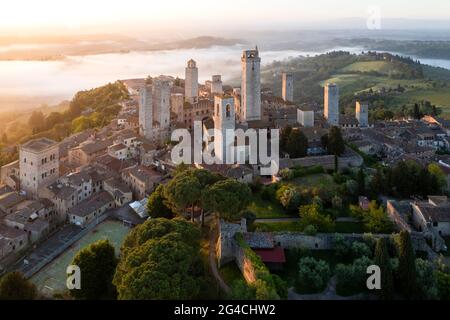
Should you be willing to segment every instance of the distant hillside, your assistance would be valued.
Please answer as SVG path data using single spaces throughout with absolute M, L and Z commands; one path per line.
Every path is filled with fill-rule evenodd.
M 228 39 L 219 37 L 203 36 L 181 40 L 164 42 L 148 40 L 139 40 L 128 37 L 123 37 L 111 35 L 105 35 L 101 36 L 80 36 L 80 38 L 68 37 L 61 37 L 51 38 L 46 42 L 39 38 L 38 39 L 30 38 L 18 39 L 18 43 L 24 45 L 24 48 L 15 48 L 7 45 L 11 39 L 0 39 L 0 56 L 0 60 L 61 60 L 68 56 L 77 56 L 116 53 L 125 53 L 133 51 L 146 51 L 169 50 L 196 48 L 206 48 L 214 46 L 229 46 L 237 44 L 246 44 L 247 42 L 241 39 Z M 3 41 L 5 47 L 1 48 Z
M 264 68 L 262 72 L 263 82 L 274 90 L 275 94 L 281 94 L 281 72 L 288 71 L 294 73 L 295 83 L 295 90 L 294 99 L 296 103 L 311 103 L 323 105 L 323 85 L 328 82 L 338 83 L 340 90 L 342 110 L 353 113 L 354 103 L 357 98 L 369 100 L 375 109 L 381 108 L 395 112 L 399 110 L 410 110 L 413 104 L 417 103 L 436 106 L 442 113 L 444 117 L 450 117 L 450 70 L 428 66 L 424 66 L 412 59 L 384 53 L 371 53 L 356 55 L 340 51 L 312 57 L 302 57 L 274 63 Z
M 449 59 L 450 55 L 450 41 L 402 40 L 404 41 L 394 40 L 379 39 L 357 38 L 351 39 L 336 39 L 332 41 L 335 45 L 353 47 L 351 46 L 363 47 L 367 50 L 395 52 L 407 55 L 414 56 L 421 58 Z

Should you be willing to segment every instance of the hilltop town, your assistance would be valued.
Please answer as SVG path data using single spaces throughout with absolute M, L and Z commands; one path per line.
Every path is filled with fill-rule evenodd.
M 118 221 L 129 230 L 162 225 L 189 223 L 200 228 L 207 251 L 207 272 L 220 293 L 233 298 L 244 298 L 292 299 L 317 298 L 322 294 L 334 300 L 346 297 L 369 299 L 377 295 L 365 289 L 365 269 L 377 256 L 378 248 L 388 248 L 392 259 L 403 259 L 391 253 L 398 242 L 409 242 L 417 257 L 419 267 L 437 270 L 439 279 L 448 279 L 448 253 L 450 241 L 450 122 L 432 114 L 421 114 L 418 110 L 410 117 L 394 120 L 376 120 L 368 116 L 372 107 L 369 100 L 357 99 L 352 116 L 341 111 L 339 84 L 325 83 L 323 89 L 323 105 L 294 102 L 296 77 L 288 71 L 280 73 L 281 97 L 261 85 L 261 58 L 257 47 L 242 53 L 241 87 L 232 87 L 222 82 L 222 75 L 211 75 L 211 79 L 200 85 L 201 61 L 187 60 L 184 80 L 168 75 L 122 80 L 115 84 L 120 92 L 112 105 L 104 104 L 100 110 L 89 104 L 101 90 L 84 93 L 93 95 L 84 101 L 81 94 L 69 110 L 77 115 L 76 129 L 57 141 L 42 134 L 18 145 L 18 159 L 1 167 L 0 182 L 0 272 L 19 271 L 30 280 L 91 231 L 108 221 Z M 228 147 L 233 146 L 248 160 L 250 156 L 250 140 L 238 143 L 226 137 L 226 130 L 244 129 L 280 129 L 280 153 L 277 174 L 261 176 L 260 164 L 240 163 L 228 164 L 174 163 L 171 153 L 177 141 L 171 141 L 171 134 L 178 129 L 194 130 L 195 123 L 201 123 L 205 151 L 212 141 L 215 157 L 224 158 Z M 428 290 L 416 294 L 423 298 L 437 299 L 442 290 L 434 278 L 425 284 Z M 298 270 L 301 265 L 308 265 L 322 277 L 320 283 Z M 145 298 L 128 291 L 120 288 L 119 297 Z M 47 284 L 41 293 L 50 296 L 57 292 Z M 401 288 L 389 294 L 407 296 L 408 289 Z M 258 296 L 259 285 L 267 289 L 268 295 Z M 222 135 L 211 137 L 209 129 L 216 129 Z M 119 285 L 124 281 L 117 272 L 114 282 Z M 162 295 L 157 298 L 188 298 L 183 296 Z M 122 259 L 123 269 L 134 271 Z M 359 265 L 364 275 L 354 271 Z

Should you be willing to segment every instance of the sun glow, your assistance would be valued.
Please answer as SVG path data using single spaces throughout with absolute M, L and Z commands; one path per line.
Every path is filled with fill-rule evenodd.
M 269 0 L 230 0 L 226 2 L 211 0 L 173 0 L 169 1 L 151 0 L 42 0 L 16 0 L 14 1 L 2 1 L 0 8 L 0 33 L 10 33 L 19 30 L 38 31 L 42 29 L 62 32 L 66 29 L 77 29 L 97 27 L 104 27 L 118 30 L 136 26 L 140 27 L 149 26 L 155 28 L 179 27 L 186 28 L 196 28 L 224 26 L 233 27 L 250 26 L 272 28 L 282 25 L 293 25 L 309 21 L 325 21 L 353 17 L 364 18 L 367 14 L 367 8 L 372 5 L 379 6 L 382 10 L 384 18 L 412 18 L 435 19 L 450 19 L 450 2 L 443 0 L 416 1 L 404 0 L 398 0 L 394 2 L 387 0 L 343 0 L 339 1 L 327 0 L 281 0 L 277 1 Z

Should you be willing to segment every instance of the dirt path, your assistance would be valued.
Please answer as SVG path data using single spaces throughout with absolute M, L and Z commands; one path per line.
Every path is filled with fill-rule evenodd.
M 216 255 L 215 246 L 216 248 L 217 231 L 216 227 L 212 226 L 211 229 L 210 234 L 209 255 L 210 265 L 211 271 L 217 282 L 222 290 L 227 294 L 231 292 L 230 288 L 225 282 L 222 278 L 219 272 L 217 266 Z

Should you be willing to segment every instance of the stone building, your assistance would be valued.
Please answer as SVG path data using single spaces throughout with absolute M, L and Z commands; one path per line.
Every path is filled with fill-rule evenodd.
M 109 139 L 105 140 L 87 141 L 86 142 L 76 147 L 69 150 L 68 153 L 69 163 L 72 167 L 77 168 L 86 166 L 90 164 L 94 159 L 107 153 L 108 147 L 113 144 L 111 140 Z
M 183 117 L 184 99 L 184 95 L 180 93 L 172 93 L 170 99 L 170 103 L 171 111 L 176 115 L 179 122 L 183 122 Z
M 222 94 L 223 92 L 223 86 L 221 78 L 221 75 L 214 75 L 212 76 L 211 87 L 211 93 L 212 95 L 217 94 Z
M 294 81 L 293 74 L 284 72 L 283 74 L 282 72 L 282 97 L 284 101 L 288 101 L 292 102 L 294 99 Z
M 213 114 L 214 110 L 214 101 L 207 99 L 199 99 L 195 104 L 186 103 L 183 112 L 183 120 L 179 121 L 185 128 L 192 129 L 195 121 L 201 121 L 207 117 L 209 117 Z
M 55 141 L 45 138 L 31 140 L 20 146 L 19 151 L 20 183 L 20 188 L 26 192 L 28 197 L 36 197 L 40 188 L 53 182 L 59 177 L 59 149 L 58 145 Z
M 150 167 L 140 165 L 130 168 L 126 169 L 122 171 L 122 179 L 127 186 L 132 190 L 134 198 L 138 200 L 142 199 L 152 192 L 155 187 L 162 179 L 162 175 L 154 169 Z
M 429 202 L 417 202 L 412 204 L 412 221 L 416 229 L 423 232 L 429 230 L 433 230 L 441 236 L 450 236 L 450 204 L 448 201 L 447 197 L 429 196 Z
M 355 114 L 359 124 L 359 127 L 367 127 L 369 124 L 368 115 L 369 117 L 368 104 L 369 103 L 357 101 L 356 103 L 356 107 Z
M 141 88 L 140 92 L 139 115 L 139 131 L 140 135 L 154 142 L 160 142 L 168 138 L 170 126 L 170 114 L 171 92 L 171 83 L 163 77 L 152 79 L 152 85 L 147 85 Z
M 70 209 L 68 213 L 69 221 L 72 224 L 82 227 L 84 227 L 94 220 L 102 215 L 108 210 L 113 209 L 115 206 L 114 198 L 106 191 L 102 191 L 99 193 L 94 195 L 88 199 Z
M 152 127 L 153 116 L 152 114 L 153 110 L 152 87 L 151 85 L 144 85 L 139 91 L 140 96 L 139 103 L 139 134 L 142 136 L 146 136 L 148 135 L 147 131 Z
M 225 163 L 234 156 L 231 149 L 234 144 L 235 117 L 234 100 L 233 96 L 220 95 L 222 96 L 216 95 L 214 104 L 215 104 L 214 116 L 213 119 L 214 123 L 214 127 L 218 132 L 215 133 L 219 135 L 214 137 L 214 150 L 216 158 Z M 229 141 L 230 139 L 227 135 L 227 131 L 233 134 L 231 141 Z
M 239 115 L 239 120 L 244 123 L 249 121 L 261 120 L 261 91 L 260 68 L 261 60 L 258 49 L 257 47 L 253 50 L 244 50 L 241 58 L 242 66 L 241 102 L 241 111 Z
M 27 237 L 27 233 L 25 231 L 21 230 L 15 228 L 0 224 L 0 259 L 3 258 L 9 254 L 13 253 L 18 252 L 23 249 L 28 245 Z
M 309 127 L 314 127 L 314 111 L 310 110 L 307 110 L 297 109 L 297 122 L 301 124 L 302 126 L 306 128 Z
M 192 59 L 187 62 L 187 66 L 185 70 L 185 100 L 191 103 L 197 103 L 199 89 L 198 84 L 198 69 L 196 63 L 193 59 Z
M 20 175 L 19 160 L 15 161 L 5 165 L 0 168 L 0 183 L 4 184 L 8 186 L 12 189 L 18 191 L 20 187 Z
M 331 83 L 327 83 L 324 88 L 324 116 L 329 124 L 335 126 L 339 126 L 339 89 L 337 85 Z

